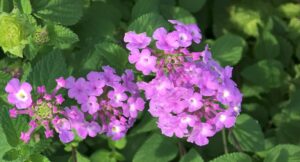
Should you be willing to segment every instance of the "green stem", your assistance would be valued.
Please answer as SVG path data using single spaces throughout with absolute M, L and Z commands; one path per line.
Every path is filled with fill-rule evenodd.
M 186 153 L 186 150 L 183 144 L 181 144 L 183 143 L 179 141 L 178 143 L 180 155 L 181 159 Z
M 75 147 L 72 147 L 72 158 L 73 162 L 77 162 L 76 149 Z
M 228 152 L 228 147 L 227 142 L 225 129 L 223 129 L 222 132 L 222 137 L 224 149 L 225 154 L 229 153 Z

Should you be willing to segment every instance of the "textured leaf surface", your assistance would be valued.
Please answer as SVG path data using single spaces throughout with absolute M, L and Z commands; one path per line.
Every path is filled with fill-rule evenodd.
M 134 157 L 133 160 L 133 162 L 152 162 L 157 161 L 166 162 L 171 160 L 176 157 L 177 151 L 178 151 L 175 145 L 170 141 L 166 139 L 161 135 L 155 134 L 153 134 L 153 135 L 149 137 L 137 152 Z

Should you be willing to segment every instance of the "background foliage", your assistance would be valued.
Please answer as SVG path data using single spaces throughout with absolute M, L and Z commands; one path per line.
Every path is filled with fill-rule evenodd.
M 296 0 L 147 0 L 0 0 L 0 9 L 1 15 L 11 13 L 13 8 L 17 8 L 23 22 L 29 26 L 24 25 L 21 29 L 29 33 L 22 40 L 18 50 L 8 50 L 2 45 L 0 49 L 0 94 L 0 153 L 1 161 L 30 161 L 34 162 L 63 161 L 71 161 L 71 146 L 64 146 L 58 142 L 37 138 L 29 144 L 25 145 L 19 139 L 20 132 L 27 127 L 27 118 L 10 119 L 8 115 L 8 106 L 5 102 L 4 88 L 8 80 L 14 77 L 19 77 L 24 81 L 30 81 L 35 87 L 44 83 L 49 90 L 55 86 L 54 77 L 71 75 L 80 76 L 91 70 L 99 70 L 102 65 L 111 65 L 120 72 L 127 68 L 131 68 L 127 60 L 128 52 L 124 47 L 122 39 L 124 33 L 130 30 L 152 34 L 155 28 L 162 26 L 169 27 L 167 19 L 175 19 L 188 23 L 196 23 L 201 27 L 204 38 L 204 42 L 210 45 L 213 52 L 213 57 L 223 65 L 234 65 L 234 79 L 241 89 L 244 96 L 241 115 L 234 128 L 218 134 L 211 139 L 209 145 L 201 148 L 177 139 L 163 137 L 156 126 L 156 121 L 145 111 L 125 138 L 119 141 L 112 141 L 104 137 L 100 136 L 95 139 L 88 139 L 79 144 L 76 156 L 79 162 L 112 162 L 116 161 L 153 162 L 175 161 L 186 162 L 199 162 L 203 161 L 222 162 L 248 162 L 253 161 L 276 162 L 296 162 L 300 161 L 300 43 L 300 3 Z M 200 44 L 193 46 L 193 50 L 203 50 L 205 43 Z M 3 23 L 0 27 L 0 33 L 5 32 Z M 138 72 L 138 79 L 147 79 L 142 77 Z

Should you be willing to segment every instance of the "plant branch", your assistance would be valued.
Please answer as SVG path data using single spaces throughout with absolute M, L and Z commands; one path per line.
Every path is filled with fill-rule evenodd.
M 76 153 L 77 155 L 76 151 L 76 148 L 74 147 L 72 147 L 72 158 L 73 162 L 77 162 L 77 158 Z
M 228 154 L 228 147 L 227 142 L 225 129 L 223 129 L 222 132 L 222 137 L 224 150 L 225 154 Z
M 179 141 L 178 144 L 180 155 L 181 159 L 186 153 L 186 150 L 183 144 L 181 144 L 183 143 Z

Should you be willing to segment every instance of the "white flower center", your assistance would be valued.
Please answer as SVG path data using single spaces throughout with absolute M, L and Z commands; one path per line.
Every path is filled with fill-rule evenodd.
M 222 116 L 221 114 L 219 119 L 222 123 L 223 122 L 227 119 L 226 115 L 222 114 Z
M 120 131 L 120 127 L 116 126 L 113 126 L 112 131 L 115 133 L 119 133 Z
M 118 103 L 121 99 L 121 94 L 116 94 L 115 97 L 115 99 Z
M 135 105 L 134 104 L 130 104 L 129 108 L 131 112 L 132 111 L 135 111 L 136 109 Z
M 224 90 L 223 93 L 223 97 L 226 98 L 230 96 L 230 92 L 228 90 Z
M 26 93 L 22 88 L 21 91 L 20 89 L 16 95 L 17 99 L 22 101 L 26 101 L 28 98 L 27 94 Z
M 193 106 L 197 106 L 198 104 L 197 100 L 194 98 L 190 98 L 190 104 Z
M 240 110 L 241 109 L 237 106 L 236 106 L 233 108 L 235 112 L 239 112 Z
M 191 122 L 191 118 L 189 117 L 183 117 L 181 120 L 182 123 L 187 123 Z

